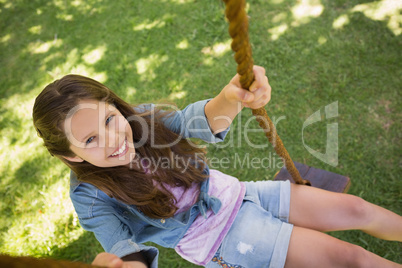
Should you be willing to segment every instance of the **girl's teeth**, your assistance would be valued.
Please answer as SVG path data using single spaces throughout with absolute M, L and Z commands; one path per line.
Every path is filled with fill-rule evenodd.
M 119 149 L 120 150 L 115 153 L 111 155 L 114 156 L 121 154 L 125 149 L 126 147 L 126 141 L 124 141 L 122 147 Z

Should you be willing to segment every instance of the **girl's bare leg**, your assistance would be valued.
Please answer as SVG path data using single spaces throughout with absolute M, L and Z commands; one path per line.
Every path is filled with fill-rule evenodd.
M 291 196 L 289 222 L 295 225 L 291 238 L 285 267 L 319 267 L 402 267 L 402 266 L 382 258 L 356 245 L 351 244 L 325 234 L 319 231 L 329 231 L 359 229 L 376 237 L 388 240 L 402 241 L 402 217 L 390 211 L 365 201 L 353 195 L 334 193 L 311 187 L 291 184 Z
M 285 265 L 285 268 L 333 268 L 337 267 L 342 268 L 349 267 L 380 268 L 401 268 L 402 266 L 382 258 L 360 247 L 340 240 L 315 230 L 294 226 L 290 241 L 288 252 Z
M 402 217 L 388 210 L 368 202 L 358 197 L 352 195 L 335 193 L 312 187 L 291 184 L 291 188 L 290 213 L 289 222 L 297 226 L 322 231 L 332 231 L 358 229 L 376 237 L 387 240 L 402 241 Z

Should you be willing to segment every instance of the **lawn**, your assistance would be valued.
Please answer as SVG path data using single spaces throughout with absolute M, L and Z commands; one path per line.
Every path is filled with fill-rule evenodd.
M 180 108 L 198 100 L 215 97 L 236 72 L 227 24 L 224 17 L 224 3 L 217 0 L 116 0 L 0 0 L 0 212 L 0 252 L 15 255 L 26 255 L 90 262 L 102 248 L 91 233 L 86 232 L 81 228 L 68 196 L 69 184 L 68 169 L 45 150 L 32 125 L 31 111 L 35 98 L 45 85 L 69 72 L 90 76 L 104 83 L 125 99 L 134 104 L 149 102 L 173 102 Z M 279 133 L 293 159 L 306 164 L 348 176 L 353 180 L 349 192 L 402 215 L 401 148 L 402 27 L 401 4 L 398 0 L 369 1 L 363 0 L 249 0 L 247 8 L 250 19 L 250 35 L 255 63 L 265 67 L 272 87 L 272 100 L 266 107 L 269 115 L 276 122 Z M 244 110 L 234 122 L 226 141 L 219 145 L 206 145 L 210 161 L 217 168 L 242 180 L 271 180 L 282 164 L 255 123 L 249 110 Z M 402 243 L 383 241 L 357 231 L 332 233 L 336 237 L 359 245 L 385 258 L 402 264 Z M 326 154 L 327 129 L 330 125 L 338 129 L 336 155 L 327 161 L 314 156 L 311 152 Z M 179 258 L 172 250 L 161 249 L 160 267 L 196 267 Z M 321 111 L 321 120 L 310 125 L 304 124 L 315 111 Z M 327 106 L 336 107 L 337 113 L 331 118 L 325 118 Z

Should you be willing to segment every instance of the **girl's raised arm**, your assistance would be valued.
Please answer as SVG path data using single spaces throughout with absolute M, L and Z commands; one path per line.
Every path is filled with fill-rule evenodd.
M 271 95 L 271 88 L 268 82 L 268 79 L 265 75 L 265 69 L 255 65 L 253 69 L 255 77 L 255 80 L 250 87 L 249 91 L 242 88 L 239 81 L 239 74 L 235 75 L 228 85 L 224 87 L 222 91 L 214 98 L 205 105 L 205 114 L 208 119 L 209 124 L 213 133 L 219 133 L 229 127 L 233 120 L 243 107 L 248 107 L 254 109 L 260 108 L 269 102 Z

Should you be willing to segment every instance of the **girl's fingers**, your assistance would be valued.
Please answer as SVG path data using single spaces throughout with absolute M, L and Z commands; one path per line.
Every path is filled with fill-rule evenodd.
M 101 252 L 103 253 L 98 254 L 92 263 L 92 265 L 94 265 L 111 268 L 121 268 L 123 265 L 123 261 L 117 256 L 116 255 L 105 252 Z
M 250 102 L 254 101 L 255 97 L 255 95 L 247 90 L 240 88 L 235 88 L 234 91 L 235 91 L 234 93 L 236 96 L 238 101 L 246 102 Z
M 252 84 L 249 89 L 252 92 L 257 89 L 261 87 L 263 87 L 268 84 L 268 79 L 265 75 L 265 69 L 262 67 L 258 66 L 254 66 L 253 69 L 255 81 Z
M 270 84 L 267 84 L 263 87 L 252 89 L 254 91 L 250 92 L 253 96 L 254 97 L 252 100 L 248 101 L 244 101 L 245 103 L 243 104 L 247 104 L 246 107 L 249 107 L 254 109 L 259 108 L 265 105 L 270 101 L 271 97 L 271 87 L 268 85 Z
M 237 101 L 241 101 L 244 106 L 255 109 L 263 106 L 267 104 L 271 97 L 271 88 L 268 82 L 268 79 L 265 75 L 265 68 L 258 66 L 254 66 L 253 69 L 255 80 L 252 84 L 248 90 L 241 88 L 240 81 L 240 77 L 237 73 L 232 79 L 225 90 L 225 95 L 228 100 Z

